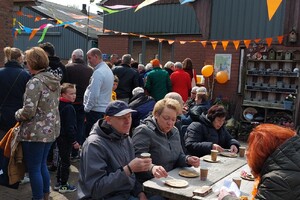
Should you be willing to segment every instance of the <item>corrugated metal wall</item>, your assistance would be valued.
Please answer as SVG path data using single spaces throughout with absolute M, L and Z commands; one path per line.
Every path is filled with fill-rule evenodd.
M 231 39 L 249 39 L 264 38 L 281 35 L 283 34 L 284 23 L 285 7 L 286 1 L 284 0 L 276 12 L 271 21 L 270 22 L 268 18 L 267 5 L 265 0 L 213 0 L 211 20 L 211 29 L 210 40 Z
M 139 33 L 146 34 L 200 34 L 200 30 L 198 24 L 194 10 L 188 6 L 183 6 L 179 4 L 167 4 L 165 5 L 151 5 L 144 8 L 140 11 L 134 12 L 134 9 L 113 14 L 104 16 L 104 22 L 103 27 L 106 29 L 117 31 Z
M 86 53 L 86 37 L 73 30 L 67 28 L 59 27 L 57 28 L 49 28 L 47 33 L 43 42 L 48 42 L 52 43 L 55 47 L 56 53 L 57 56 L 64 60 L 68 60 L 71 56 L 71 54 L 74 49 L 81 48 Z M 41 32 L 38 32 L 35 37 L 31 40 L 29 40 L 29 34 L 22 32 L 22 34 L 17 36 L 14 40 L 14 46 L 19 48 L 25 51 L 25 50 L 38 45 L 38 41 L 41 36 Z M 22 23 L 22 24 L 30 28 L 38 28 L 39 26 L 48 22 L 45 20 L 37 22 L 34 22 L 34 18 L 28 18 L 23 16 L 16 19 Z M 37 16 L 36 13 L 26 8 L 22 8 L 24 13 L 34 15 L 32 16 Z M 88 49 L 91 47 L 90 41 Z

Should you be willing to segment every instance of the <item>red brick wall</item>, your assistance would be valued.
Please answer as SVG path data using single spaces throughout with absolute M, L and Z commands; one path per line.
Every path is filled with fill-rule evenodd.
M 98 45 L 102 53 L 111 54 L 118 54 L 120 58 L 123 54 L 129 53 L 129 44 L 128 40 L 129 40 L 128 36 L 115 36 L 103 35 L 98 38 Z
M 3 48 L 7 46 L 11 46 L 13 45 L 12 26 L 13 21 L 12 17 L 13 13 L 13 1 L 6 0 L 4 1 L 0 1 L 0 29 L 1 33 L 0 40 L 0 66 L 3 66 L 4 56 L 3 52 Z

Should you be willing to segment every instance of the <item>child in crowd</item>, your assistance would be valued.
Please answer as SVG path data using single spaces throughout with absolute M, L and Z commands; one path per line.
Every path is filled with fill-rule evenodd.
M 68 184 L 69 173 L 70 163 L 70 155 L 72 148 L 79 149 L 80 147 L 79 143 L 75 140 L 77 132 L 76 127 L 77 122 L 76 121 L 76 114 L 75 110 L 72 105 L 76 98 L 76 89 L 74 84 L 64 83 L 61 87 L 61 95 L 60 99 L 59 108 L 61 124 L 60 134 L 57 140 L 57 147 L 58 145 L 60 159 L 59 160 L 57 175 L 57 183 L 54 187 L 54 190 L 58 191 L 61 193 L 71 192 L 76 191 L 76 187 Z
M 113 85 L 112 92 L 111 100 L 113 101 L 117 100 L 117 95 L 115 91 L 117 89 L 119 81 L 118 77 L 115 75 L 114 77 L 114 81 Z

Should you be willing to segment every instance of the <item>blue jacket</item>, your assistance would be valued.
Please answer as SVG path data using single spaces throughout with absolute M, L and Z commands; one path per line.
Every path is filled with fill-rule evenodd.
M 31 77 L 29 73 L 16 61 L 10 61 L 5 64 L 5 66 L 0 68 L 0 104 L 2 107 L 0 111 L 1 115 L 0 122 L 0 129 L 6 131 L 7 131 L 16 124 L 15 116 L 15 112 L 23 106 L 23 97 L 25 90 L 26 85 L 28 81 Z M 17 80 L 14 86 L 13 84 L 17 78 Z M 9 89 L 13 86 L 13 87 L 9 93 Z M 8 98 L 3 102 L 6 96 Z M 21 75 L 18 77 L 19 73 Z M 10 94 L 7 96 L 8 93 Z

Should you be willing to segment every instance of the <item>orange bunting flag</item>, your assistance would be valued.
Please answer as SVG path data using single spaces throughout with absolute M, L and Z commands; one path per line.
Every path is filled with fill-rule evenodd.
M 35 36 L 39 29 L 32 29 L 32 31 L 29 37 L 29 41 L 30 40 Z
M 283 37 L 285 36 L 278 36 L 277 39 L 278 39 L 278 43 L 281 44 L 282 44 L 283 40 Z
M 160 44 L 162 41 L 163 43 L 164 39 L 158 39 Z
M 150 40 L 155 40 L 157 38 L 149 37 Z
M 244 40 L 244 45 L 245 43 L 246 48 L 248 48 L 251 42 L 251 40 Z
M 256 44 L 260 42 L 262 40 L 260 39 L 255 39 L 254 41 Z
M 145 38 L 147 36 L 143 35 L 138 36 L 141 38 Z
M 31 15 L 28 14 L 27 17 L 29 18 L 33 18 L 35 16 Z
M 215 51 L 218 41 L 211 41 L 212 46 Z
M 24 13 L 20 10 L 15 13 L 19 16 L 22 16 L 23 14 Z
M 40 16 L 36 16 L 34 21 L 36 22 L 41 20 L 41 17 Z
M 271 38 L 266 38 L 266 42 L 268 46 L 269 47 L 270 47 L 273 39 Z
M 174 43 L 176 41 L 172 40 L 168 40 L 168 44 L 170 45 Z
M 267 0 L 267 4 L 268 12 L 269 21 L 271 20 L 278 8 L 282 2 L 282 0 Z
M 235 47 L 236 51 L 238 49 L 240 42 L 239 40 L 234 40 L 233 43 Z
M 200 42 L 204 48 L 205 46 L 206 48 L 207 41 L 200 41 Z
M 180 41 L 180 44 L 185 44 L 187 42 L 185 41 Z
M 221 41 L 224 51 L 226 51 L 229 41 Z
M 14 33 L 15 38 L 17 38 L 18 32 L 16 29 Z

